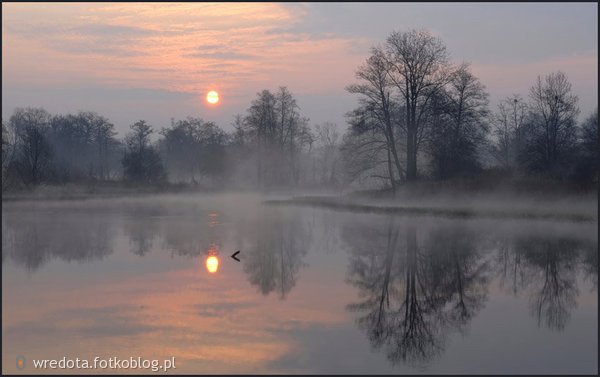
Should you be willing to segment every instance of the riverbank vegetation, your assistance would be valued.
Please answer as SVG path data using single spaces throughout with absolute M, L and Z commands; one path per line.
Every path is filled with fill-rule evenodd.
M 146 188 L 150 190 L 237 189 L 269 190 L 290 188 L 333 189 L 338 192 L 369 189 L 372 193 L 393 196 L 420 188 L 436 190 L 441 188 L 469 192 L 493 189 L 499 185 L 533 192 L 544 191 L 587 192 L 597 189 L 599 156 L 597 108 L 592 114 L 580 114 L 578 100 L 566 75 L 558 70 L 533 77 L 529 93 L 518 93 L 504 99 L 494 108 L 490 108 L 487 89 L 466 63 L 454 64 L 442 40 L 425 31 L 392 32 L 382 44 L 373 47 L 364 64 L 357 68 L 355 81 L 347 87 L 348 92 L 357 95 L 358 105 L 347 113 L 347 127 L 330 123 L 314 124 L 303 114 L 292 92 L 285 87 L 259 92 L 244 114 L 236 115 L 229 129 L 198 117 L 172 119 L 170 125 L 158 125 L 146 120 L 135 122 L 124 137 L 118 137 L 113 123 L 103 115 L 87 111 L 71 114 L 52 114 L 41 108 L 18 108 L 2 125 L 2 198 L 39 191 L 39 187 L 84 187 L 83 192 L 93 193 L 108 187 L 118 190 Z

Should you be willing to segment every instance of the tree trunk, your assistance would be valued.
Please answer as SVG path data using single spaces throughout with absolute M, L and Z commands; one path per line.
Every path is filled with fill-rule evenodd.
M 416 130 L 409 126 L 407 134 L 407 162 L 406 177 L 407 181 L 411 182 L 416 180 L 417 171 L 416 158 L 416 147 L 415 143 L 416 137 Z
M 387 165 L 391 184 L 392 192 L 392 193 L 395 198 L 396 191 L 396 187 L 395 183 L 393 170 L 392 168 L 391 157 L 390 148 L 388 148 L 387 151 Z

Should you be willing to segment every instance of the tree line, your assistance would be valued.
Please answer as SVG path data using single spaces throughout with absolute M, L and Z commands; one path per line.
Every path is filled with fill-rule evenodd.
M 490 109 L 487 89 L 472 72 L 468 63 L 454 64 L 442 40 L 426 31 L 413 30 L 405 32 L 392 32 L 384 42 L 373 47 L 367 59 L 356 71 L 357 82 L 348 86 L 347 91 L 358 96 L 358 106 L 346 114 L 349 128 L 342 134 L 337 124 L 327 123 L 312 126 L 287 87 L 259 92 L 244 114 L 235 116 L 230 133 L 213 122 L 194 117 L 178 120 L 159 130 L 143 120 L 134 123 L 123 139 L 117 139 L 113 123 L 93 111 L 54 116 L 40 108 L 18 108 L 2 126 L 2 188 L 25 188 L 47 183 L 121 181 L 152 185 L 176 182 L 217 187 L 228 185 L 253 187 L 261 189 L 283 187 L 345 187 L 352 184 L 382 186 L 393 191 L 406 182 L 425 179 L 442 180 L 465 176 L 476 176 L 486 169 L 495 168 L 508 175 L 533 175 L 586 184 L 597 183 L 599 158 L 597 109 L 580 122 L 578 100 L 566 75 L 559 71 L 537 77 L 526 96 L 516 94 L 502 100 L 495 110 Z
M 468 63 L 453 64 L 442 40 L 426 31 L 413 30 L 406 32 L 392 32 L 383 44 L 372 47 L 370 56 L 356 71 L 357 83 L 348 86 L 347 91 L 358 95 L 360 105 L 348 114 L 350 127 L 344 138 L 343 151 L 352 179 L 376 178 L 384 181 L 393 191 L 399 184 L 423 178 L 442 179 L 476 174 L 486 167 L 495 166 L 510 174 L 516 173 L 541 175 L 561 180 L 572 180 L 589 183 L 598 181 L 598 122 L 597 109 L 582 122 L 578 124 L 578 97 L 572 93 L 572 87 L 565 74 L 560 71 L 537 77 L 531 88 L 527 100 L 517 94 L 501 100 L 496 111 L 490 110 L 487 89 L 472 72 Z
M 157 129 L 144 120 L 136 121 L 122 140 L 117 138 L 114 124 L 104 117 L 94 112 L 80 112 L 76 114 L 52 115 L 42 108 L 17 108 L 7 122 L 2 122 L 2 188 L 10 190 L 27 189 L 43 184 L 64 184 L 69 183 L 90 184 L 109 181 L 127 182 L 136 185 L 164 185 L 170 183 L 184 183 L 188 185 L 219 188 L 226 186 L 269 188 L 303 184 L 318 186 L 338 184 L 343 165 L 339 162 L 339 133 L 335 124 L 327 123 L 310 128 L 308 118 L 301 115 L 296 100 L 286 87 L 281 87 L 275 93 L 265 89 L 259 93 L 244 115 L 236 115 L 231 132 L 227 132 L 213 122 L 193 117 L 180 120 L 171 119 L 170 126 Z

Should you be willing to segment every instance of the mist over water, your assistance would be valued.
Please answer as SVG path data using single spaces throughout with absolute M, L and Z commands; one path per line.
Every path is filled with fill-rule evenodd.
M 202 195 L 159 195 L 134 198 L 2 203 L 3 372 L 14 372 L 14 353 L 30 358 L 46 358 L 112 356 L 158 358 L 176 356 L 178 373 L 437 373 L 597 373 L 597 304 L 598 246 L 597 221 L 570 221 L 386 215 L 300 207 L 263 205 L 262 200 L 290 197 L 286 194 L 223 193 Z M 219 263 L 216 273 L 206 271 L 207 256 L 217 256 Z M 593 199 L 571 210 L 586 210 L 596 203 Z M 569 205 L 554 203 L 548 209 L 557 210 Z M 240 263 L 229 257 L 239 249 Z M 445 198 L 438 203 L 456 205 Z

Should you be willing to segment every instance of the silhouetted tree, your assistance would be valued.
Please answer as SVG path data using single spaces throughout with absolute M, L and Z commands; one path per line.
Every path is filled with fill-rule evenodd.
M 314 152 L 317 156 L 313 161 L 313 184 L 316 180 L 317 171 L 319 171 L 319 180 L 322 185 L 336 186 L 340 184 L 343 179 L 341 175 L 342 171 L 341 167 L 340 142 L 340 136 L 337 125 L 329 122 L 327 122 L 315 126 L 316 142 L 316 146 Z M 315 161 L 319 161 L 318 166 Z
M 576 169 L 574 178 L 580 181 L 598 183 L 600 164 L 600 142 L 598 130 L 598 112 L 597 109 L 582 123 L 581 129 L 579 145 L 577 157 Z
M 391 156 L 387 147 L 387 141 L 381 133 L 375 132 L 374 126 L 365 124 L 374 120 L 369 118 L 363 113 L 352 112 L 352 118 L 349 122 L 351 125 L 351 130 L 344 135 L 340 149 L 343 159 L 344 172 L 349 182 L 356 182 L 363 183 L 373 181 L 380 181 L 385 185 L 389 184 L 393 176 Z
M 480 169 L 478 155 L 484 145 L 489 127 L 487 122 L 488 108 L 488 95 L 485 90 L 485 86 L 469 71 L 468 65 L 463 64 L 454 73 L 449 83 L 444 90 L 440 90 L 438 95 L 432 96 L 433 120 L 431 127 L 431 140 L 430 147 L 432 171 L 436 178 L 444 179 L 463 174 L 474 173 Z
M 300 169 L 298 157 L 303 148 L 312 140 L 311 132 L 308 126 L 308 119 L 300 115 L 298 106 L 292 94 L 284 87 L 280 87 L 278 91 L 274 94 L 264 89 L 252 103 L 242 124 L 244 133 L 253 142 L 257 156 L 257 182 L 259 187 L 265 187 L 275 185 L 285 185 L 298 183 L 300 175 Z
M 386 40 L 386 56 L 390 69 L 390 77 L 404 103 L 406 131 L 406 179 L 411 182 L 417 178 L 417 157 L 420 146 L 426 132 L 424 118 L 430 107 L 432 97 L 447 84 L 452 76 L 448 53 L 441 39 L 432 35 L 426 31 L 413 30 L 406 32 L 393 32 Z
M 117 167 L 118 160 L 121 156 L 118 143 L 115 137 L 114 125 L 105 118 L 93 112 L 80 112 L 76 114 L 58 115 L 51 118 L 48 138 L 54 152 L 53 161 L 55 179 L 60 182 L 75 181 L 85 179 L 107 180 Z
M 191 178 L 192 182 L 196 182 L 196 178 L 207 177 L 214 180 L 223 178 L 225 171 L 225 149 L 229 136 L 213 122 L 206 122 L 200 118 L 187 117 L 187 119 L 173 122 L 170 128 L 164 128 L 160 133 L 164 136 L 159 142 L 166 166 L 172 177 L 185 178 Z
M 493 144 L 492 148 L 492 152 L 497 162 L 503 167 L 507 169 L 514 169 L 518 168 L 518 156 L 523 152 L 525 133 L 524 129 L 528 114 L 528 106 L 524 100 L 518 95 L 513 95 L 506 98 L 499 103 L 497 113 L 492 116 L 493 134 L 496 139 Z
M 164 171 L 160 156 L 155 148 L 151 145 L 150 136 L 153 131 L 151 127 L 145 121 L 141 120 L 130 126 L 132 131 L 126 136 L 126 150 L 122 162 L 124 169 L 124 175 L 127 180 L 138 183 L 159 183 L 166 180 L 166 174 Z
M 400 122 L 398 116 L 398 105 L 392 95 L 393 83 L 390 74 L 391 67 L 380 48 L 373 48 L 370 56 L 364 65 L 360 66 L 356 72 L 356 77 L 361 83 L 349 85 L 346 89 L 351 93 L 360 94 L 359 103 L 360 107 L 349 115 L 355 118 L 352 124 L 355 133 L 363 133 L 370 130 L 382 134 L 385 141 L 386 152 L 389 156 L 388 161 L 388 171 L 392 192 L 396 192 L 396 181 L 403 177 L 405 172 L 400 161 L 396 139 Z M 362 117 L 369 117 L 371 121 L 357 121 Z
M 3 191 L 15 183 L 17 173 L 15 163 L 17 147 L 16 131 L 8 127 L 3 120 L 2 125 L 2 189 Z
M 530 91 L 532 117 L 529 123 L 527 145 L 525 150 L 521 157 L 521 161 L 532 171 L 548 174 L 557 177 L 566 178 L 572 165 L 577 138 L 576 120 L 579 110 L 577 105 L 578 97 L 571 93 L 571 85 L 564 73 L 556 72 L 542 78 L 538 76 L 537 81 Z
M 16 168 L 23 182 L 27 185 L 37 185 L 47 177 L 51 163 L 52 151 L 47 139 L 48 130 L 50 119 L 50 114 L 45 110 L 41 108 L 29 108 L 17 108 L 14 112 L 9 121 L 10 125 L 16 136 L 17 142 Z

